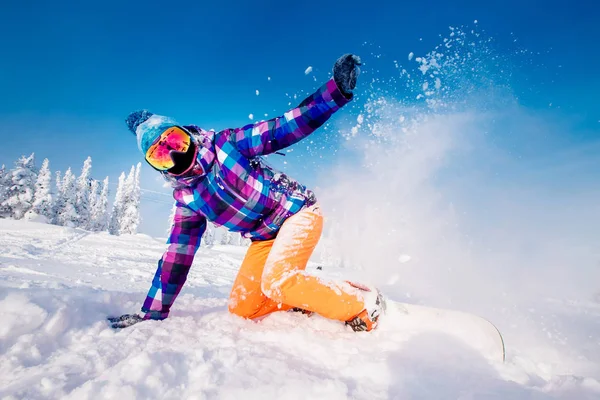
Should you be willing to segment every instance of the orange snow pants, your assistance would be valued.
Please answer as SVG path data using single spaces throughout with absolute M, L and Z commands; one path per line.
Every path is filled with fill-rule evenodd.
M 257 318 L 276 311 L 284 311 L 293 308 L 299 308 L 316 313 L 324 317 L 341 321 L 347 321 L 359 314 L 365 308 L 362 297 L 356 289 L 345 282 L 338 283 L 326 281 L 321 278 L 306 273 L 305 268 L 319 240 L 323 226 L 323 219 L 319 205 L 315 205 L 301 211 L 285 221 L 275 239 L 266 241 L 254 241 L 249 248 L 233 285 L 229 301 L 229 311 L 244 318 Z

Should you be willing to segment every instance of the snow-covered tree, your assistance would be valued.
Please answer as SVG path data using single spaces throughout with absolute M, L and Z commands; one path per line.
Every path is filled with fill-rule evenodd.
M 90 217 L 91 209 L 90 205 L 91 185 L 90 179 L 92 162 L 91 157 L 88 157 L 85 161 L 82 170 L 81 175 L 79 176 L 75 185 L 75 208 L 78 219 L 78 226 L 84 228 L 90 227 Z
M 123 206 L 124 198 L 125 183 L 126 177 L 124 172 L 122 172 L 119 178 L 118 183 L 116 194 L 112 209 L 109 225 L 109 233 L 115 235 L 119 235 L 120 231 L 120 223 L 121 223 L 124 205 Z
M 244 238 L 241 234 L 234 233 L 233 235 L 232 233 L 232 239 L 230 243 L 231 245 L 243 247 L 248 247 L 252 243 L 250 239 L 248 239 Z
M 63 179 L 62 181 L 61 171 L 56 171 L 55 176 L 56 194 L 62 193 L 63 189 L 62 188 Z
M 103 182 L 99 194 L 97 195 L 92 208 L 91 221 L 91 230 L 96 231 L 104 231 L 108 229 L 108 189 L 109 179 L 110 178 L 106 177 Z
M 42 218 L 45 222 L 50 222 L 54 219 L 51 189 L 51 172 L 49 168 L 49 161 L 46 157 L 43 162 L 40 171 L 39 171 L 35 185 L 33 205 L 26 215 L 26 219 L 33 219 Z
M 213 246 L 215 243 L 215 228 L 213 224 L 209 222 L 208 221 L 206 229 L 201 239 L 201 244 L 203 244 L 206 246 Z
M 4 207 L 2 205 L 6 199 L 9 185 L 8 184 L 8 174 L 6 170 L 5 165 L 2 165 L 0 169 L 0 218 L 6 217 L 8 213 L 8 209 L 3 211 Z
M 76 179 L 70 168 L 65 173 L 61 183 L 59 196 L 60 202 L 57 206 L 56 213 L 57 211 L 56 222 L 59 225 L 71 227 L 76 227 L 79 220 L 75 204 L 76 204 Z
M 64 206 L 64 194 L 62 188 L 62 177 L 60 171 L 56 171 L 55 176 L 55 189 L 52 207 L 52 214 L 53 217 L 50 223 L 58 225 L 59 224 L 58 219 L 58 213 Z
M 241 244 L 242 237 L 240 234 L 236 233 L 234 235 L 233 233 L 230 242 L 230 244 L 236 246 L 240 246 Z
M 94 231 L 94 213 L 96 205 L 99 200 L 100 183 L 96 180 L 91 180 L 90 186 L 89 201 L 89 209 L 90 213 L 88 223 L 86 227 L 89 231 Z
M 228 230 L 226 229 L 222 229 L 220 241 L 220 244 L 225 245 L 231 244 L 233 237 L 232 233 Z
M 122 218 L 120 222 L 120 234 L 136 234 L 140 221 L 140 177 L 141 163 L 138 163 L 137 167 L 132 167 L 125 183 Z
M 7 173 L 6 180 L 8 187 L 3 201 L 1 205 L 3 214 L 16 219 L 21 219 L 32 207 L 34 198 L 35 184 L 37 177 L 37 172 L 35 168 L 34 153 L 28 157 L 22 156 L 15 164 L 15 168 Z

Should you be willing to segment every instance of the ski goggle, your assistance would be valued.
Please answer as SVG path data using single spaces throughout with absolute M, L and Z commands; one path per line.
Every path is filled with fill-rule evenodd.
M 165 171 L 175 166 L 175 164 L 171 156 L 173 152 L 186 153 L 190 147 L 191 141 L 190 135 L 181 128 L 176 126 L 173 126 L 164 131 L 153 143 L 149 148 L 145 156 L 146 161 L 154 168 L 161 171 Z

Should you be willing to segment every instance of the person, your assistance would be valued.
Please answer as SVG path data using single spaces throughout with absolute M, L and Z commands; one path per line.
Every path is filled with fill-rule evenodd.
M 114 328 L 123 328 L 144 320 L 161 320 L 167 318 L 173 304 L 184 284 L 208 221 L 249 238 L 251 242 L 232 287 L 228 305 L 229 311 L 241 317 L 255 320 L 273 312 L 290 310 L 316 314 L 346 323 L 355 331 L 370 331 L 377 326 L 379 317 L 385 310 L 385 300 L 377 289 L 345 281 L 335 283 L 307 273 L 305 268 L 319 240 L 323 226 L 322 211 L 314 192 L 290 177 L 266 165 L 261 157 L 279 151 L 305 138 L 326 122 L 334 113 L 352 100 L 361 63 L 360 57 L 346 53 L 335 62 L 332 77 L 314 93 L 281 117 L 218 132 L 204 130 L 194 125 L 181 126 L 171 119 L 143 110 L 131 113 L 126 120 L 129 129 L 137 136 L 138 146 L 148 163 L 171 183 L 176 204 L 172 229 L 167 242 L 168 248 L 160 260 L 150 289 L 142 307 L 143 315 L 133 314 L 110 319 Z

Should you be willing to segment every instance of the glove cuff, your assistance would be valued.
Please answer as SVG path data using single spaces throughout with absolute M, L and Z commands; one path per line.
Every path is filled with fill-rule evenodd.
M 345 90 L 344 85 L 343 83 L 338 81 L 334 78 L 334 83 L 335 83 L 337 88 L 342 95 L 348 100 L 352 100 L 353 96 L 354 96 L 352 92 L 353 91 L 349 91 Z

